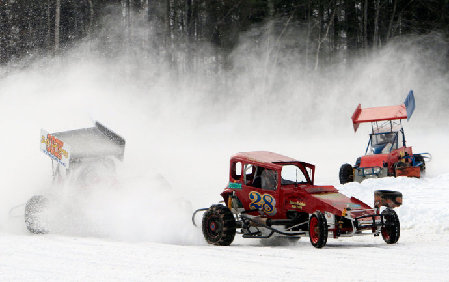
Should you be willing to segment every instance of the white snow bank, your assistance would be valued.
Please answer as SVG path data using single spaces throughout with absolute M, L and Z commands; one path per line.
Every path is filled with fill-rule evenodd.
M 365 180 L 361 183 L 352 183 L 336 186 L 340 191 L 346 195 L 358 198 L 371 206 L 373 205 L 373 195 L 375 190 L 391 190 L 400 191 L 403 195 L 403 205 L 396 209 L 401 222 L 401 229 L 411 229 L 419 233 L 440 233 L 449 231 L 449 209 L 447 208 L 449 201 L 449 173 L 433 177 L 424 177 L 419 179 L 402 177 L 395 178 L 391 177 L 380 179 L 369 179 Z

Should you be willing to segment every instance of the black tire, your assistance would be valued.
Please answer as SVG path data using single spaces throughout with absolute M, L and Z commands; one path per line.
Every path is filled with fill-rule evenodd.
M 400 224 L 399 219 L 395 211 L 391 209 L 386 209 L 382 212 L 383 216 L 384 214 L 385 226 L 381 228 L 381 233 L 384 241 L 388 244 L 394 244 L 398 242 L 400 235 Z
M 346 163 L 341 166 L 339 173 L 340 184 L 345 184 L 349 182 L 353 182 L 353 177 L 354 179 L 353 172 L 353 168 L 350 164 Z
M 423 172 L 427 169 L 426 168 L 424 157 L 418 154 L 416 154 L 415 156 L 414 154 L 415 163 L 419 162 L 423 163 L 420 166 L 420 171 Z
M 226 246 L 230 245 L 233 241 L 236 233 L 236 222 L 234 217 L 231 211 L 226 207 L 220 204 L 216 204 L 218 205 L 213 205 L 207 210 L 203 216 L 202 223 L 202 229 L 204 237 L 208 243 L 220 246 Z
M 39 195 L 35 195 L 27 201 L 25 208 L 25 223 L 27 228 L 31 233 L 38 234 L 45 234 L 49 232 L 47 227 L 45 225 L 44 221 L 41 214 L 45 211 L 48 206 L 48 200 L 45 196 Z
M 324 214 L 319 211 L 317 211 L 310 217 L 309 222 L 309 235 L 311 244 L 316 248 L 321 248 L 325 246 L 327 242 L 328 234 L 327 220 L 326 219 L 324 215 Z

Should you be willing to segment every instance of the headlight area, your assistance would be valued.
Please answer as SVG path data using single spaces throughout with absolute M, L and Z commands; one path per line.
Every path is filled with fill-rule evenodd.
M 381 168 L 379 167 L 370 167 L 368 168 L 363 168 L 361 169 L 364 176 L 373 175 L 377 175 L 381 172 Z
M 359 168 L 355 169 L 354 177 L 354 181 L 359 182 L 367 178 L 385 177 L 388 173 L 388 168 L 384 167 L 366 167 L 364 168 Z

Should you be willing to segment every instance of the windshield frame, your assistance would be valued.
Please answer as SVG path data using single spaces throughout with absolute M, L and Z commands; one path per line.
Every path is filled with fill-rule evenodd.
M 401 131 L 389 131 L 385 132 L 369 133 L 369 140 L 368 144 L 366 148 L 365 155 L 371 155 L 388 154 L 397 149 L 400 148 L 399 139 L 399 132 Z M 385 134 L 394 134 L 394 138 L 392 143 L 388 142 L 384 144 L 392 144 L 388 152 L 382 152 L 384 149 L 380 152 L 379 153 L 375 153 L 373 145 L 373 138 L 377 136 L 383 135 L 387 135 Z M 403 140 L 405 140 L 404 137 Z M 380 144 L 375 144 L 378 145 Z
M 296 185 L 294 186 L 308 184 L 313 185 L 314 181 L 314 167 L 313 165 L 301 162 L 276 162 L 275 164 L 279 165 L 282 167 L 288 165 L 293 165 L 299 168 L 300 170 L 303 174 L 306 179 L 306 182 L 294 182 L 291 184 L 282 184 L 282 169 L 281 167 L 280 174 L 280 181 L 281 186 Z M 307 168 L 309 168 L 311 172 L 310 176 Z

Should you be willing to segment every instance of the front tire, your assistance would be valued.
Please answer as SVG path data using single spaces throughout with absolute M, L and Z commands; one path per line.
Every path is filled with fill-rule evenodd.
M 324 215 L 324 214 L 319 211 L 317 211 L 310 217 L 309 222 L 309 235 L 311 244 L 316 248 L 321 248 L 325 246 L 327 242 L 328 234 L 327 220 L 326 219 Z
M 234 217 L 231 211 L 226 207 L 220 204 L 216 204 L 218 205 L 213 205 L 207 210 L 203 216 L 202 223 L 202 229 L 204 237 L 209 244 L 221 246 L 226 246 L 230 245 L 233 241 L 236 233 L 236 222 Z
M 48 200 L 45 196 L 39 195 L 35 195 L 27 201 L 25 208 L 25 223 L 27 228 L 31 233 L 38 234 L 45 234 L 49 232 L 47 227 L 43 218 L 43 214 L 48 206 Z
M 354 177 L 353 168 L 350 164 L 346 163 L 342 165 L 339 172 L 339 176 L 340 184 L 345 184 L 349 182 L 353 182 Z
M 399 219 L 395 211 L 391 209 L 387 209 L 382 212 L 382 215 L 384 215 L 385 224 L 386 225 L 381 228 L 381 233 L 384 241 L 388 244 L 394 244 L 398 242 L 400 235 L 400 224 Z

